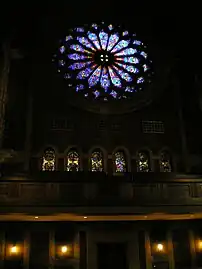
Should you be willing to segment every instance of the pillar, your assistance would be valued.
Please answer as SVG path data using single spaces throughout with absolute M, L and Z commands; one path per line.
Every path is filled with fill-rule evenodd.
M 146 268 L 148 269 L 152 269 L 152 262 L 151 247 L 149 233 L 146 229 L 145 234 L 145 242 L 146 258 Z
M 0 148 L 2 148 L 3 140 L 4 129 L 5 119 L 5 110 L 7 98 L 7 93 L 8 81 L 10 66 L 10 45 L 8 41 L 2 45 L 3 55 L 2 64 L 2 68 L 0 70 Z
M 169 269 L 173 269 L 175 268 L 174 257 L 173 246 L 172 237 L 172 233 L 170 229 L 167 233 L 167 241 L 168 251 L 168 255 Z
M 27 109 L 26 126 L 26 135 L 24 149 L 25 153 L 24 170 L 27 171 L 29 170 L 31 154 L 32 139 L 32 135 L 33 117 L 33 101 L 32 92 L 30 91 L 29 93 L 27 105 Z

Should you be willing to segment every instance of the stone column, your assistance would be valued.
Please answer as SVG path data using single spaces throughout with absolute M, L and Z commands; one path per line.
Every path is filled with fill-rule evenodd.
M 152 269 L 152 261 L 151 246 L 149 233 L 146 229 L 145 231 L 145 242 L 146 258 L 146 268 L 148 269 Z
M 189 237 L 190 250 L 191 256 L 191 265 L 192 267 L 190 268 L 197 268 L 196 265 L 196 252 L 195 241 L 193 229 L 192 231 L 191 229 L 188 231 Z
M 23 254 L 24 258 L 24 269 L 29 269 L 29 262 L 30 246 L 30 233 L 27 229 L 25 233 L 24 244 Z
M 0 268 L 4 268 L 5 253 L 6 251 L 5 236 L 5 231 L 2 230 L 0 233 Z
M 168 251 L 168 255 L 169 267 L 170 269 L 174 269 L 175 267 L 174 257 L 173 248 L 172 236 L 172 232 L 169 230 L 167 233 L 167 239 Z
M 5 110 L 7 98 L 7 93 L 8 81 L 10 66 L 10 44 L 7 40 L 7 42 L 4 42 L 2 46 L 3 55 L 2 60 L 2 64 L 0 61 L 0 148 L 2 148 L 3 140 L 4 129 L 5 119 Z
M 80 253 L 80 261 L 79 268 L 82 269 L 87 269 L 87 240 L 86 231 L 84 230 L 85 231 L 80 231 L 79 233 L 79 237 Z
M 30 89 L 29 93 L 27 105 L 27 109 L 26 126 L 26 135 L 24 149 L 25 157 L 24 166 L 24 170 L 27 171 L 29 170 L 31 154 L 32 139 L 32 135 L 33 117 L 33 99 L 31 90 Z

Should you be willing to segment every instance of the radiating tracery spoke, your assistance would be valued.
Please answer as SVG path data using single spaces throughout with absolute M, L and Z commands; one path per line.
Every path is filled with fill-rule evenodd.
M 110 87 L 110 81 L 107 69 L 105 66 L 102 70 L 102 74 L 100 82 L 101 82 L 101 86 L 106 90 Z
M 99 37 L 102 49 L 105 50 L 107 46 L 108 36 L 108 34 L 103 31 L 102 30 L 99 34 Z
M 98 82 L 100 77 L 101 71 L 101 66 L 99 66 L 93 73 L 88 80 L 89 85 L 92 86 L 96 85 Z
M 150 68 L 151 61 L 148 60 L 148 55 L 146 51 L 146 46 L 142 42 L 137 39 L 135 34 L 131 34 L 127 31 L 121 31 L 120 28 L 112 25 L 106 25 L 103 23 L 99 25 L 94 23 L 89 27 L 79 27 L 75 28 L 71 31 L 71 35 L 67 35 L 58 50 L 59 55 L 58 64 L 59 65 L 58 72 L 62 73 L 63 70 L 64 78 L 68 81 L 68 85 L 74 88 L 78 92 L 86 97 L 93 96 L 97 98 L 103 97 L 103 100 L 107 100 L 110 95 L 113 99 L 130 97 L 130 94 L 142 89 L 143 84 L 144 84 L 151 79 L 146 79 L 150 76 L 151 66 Z

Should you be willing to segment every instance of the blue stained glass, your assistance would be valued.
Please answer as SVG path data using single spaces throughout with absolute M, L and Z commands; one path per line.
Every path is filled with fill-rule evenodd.
M 124 40 L 121 40 L 112 50 L 111 52 L 113 53 L 122 49 L 128 46 L 130 42 L 128 39 L 128 41 Z
M 84 49 L 82 46 L 76 44 L 74 44 L 70 46 L 71 49 L 75 50 L 75 51 L 78 51 L 78 52 L 89 52 Z M 90 52 L 89 53 L 90 53 Z
M 138 64 L 139 63 L 139 59 L 136 57 L 126 57 L 122 58 L 125 63 L 129 63 Z
M 128 86 L 127 88 L 126 86 L 125 92 L 133 92 L 133 88 Z
M 112 30 L 113 28 L 112 24 L 111 23 L 108 27 L 109 30 Z
M 84 28 L 82 27 L 77 27 L 79 28 L 75 28 L 76 32 L 84 32 Z
M 68 36 L 66 36 L 65 40 L 68 41 L 74 38 L 70 35 Z
M 107 51 L 110 51 L 119 40 L 119 36 L 118 33 L 116 34 L 112 34 L 109 38 L 107 49 Z
M 84 85 L 82 84 L 80 84 L 76 86 L 76 90 L 77 92 L 84 89 Z
M 115 71 L 120 75 L 122 79 L 126 80 L 127 82 L 131 82 L 132 81 L 132 77 L 127 73 L 120 69 L 114 66 Z
M 111 79 L 112 83 L 116 86 L 119 87 L 123 86 L 121 84 L 121 80 L 120 79 L 112 69 L 111 67 L 108 67 L 109 72 Z
M 108 34 L 103 31 L 102 30 L 99 34 L 99 36 L 102 48 L 104 51 L 106 49 L 108 38 Z
M 81 60 L 86 59 L 91 57 L 82 54 L 72 53 L 74 54 L 69 54 L 68 57 L 69 59 L 76 60 Z
M 92 27 L 95 29 L 99 28 L 98 27 L 98 25 L 96 24 L 92 24 Z
M 144 78 L 143 77 L 139 77 L 137 80 L 138 85 L 139 83 L 143 83 L 144 82 Z
M 95 66 L 88 67 L 85 69 L 79 72 L 77 76 L 77 79 L 84 79 L 89 76 L 96 66 L 94 65 Z
M 93 43 L 95 45 L 97 49 L 100 49 L 100 44 L 98 38 L 96 34 L 91 32 L 88 32 L 88 37 Z
M 60 50 L 61 53 L 64 53 L 65 51 L 65 47 L 63 46 L 61 46 L 59 50 Z
M 125 69 L 129 72 L 137 74 L 138 72 L 139 74 L 139 69 L 135 68 L 136 67 L 129 65 L 131 66 L 127 65 L 129 66 L 126 65 Z
M 135 40 L 134 40 L 133 44 L 137 45 L 141 45 L 143 43 L 141 41 Z
M 143 64 L 144 72 L 146 72 L 149 68 L 145 63 L 144 66 Z
M 116 53 L 116 56 L 127 55 L 131 55 L 137 52 L 137 50 L 132 48 L 129 48 L 125 49 L 118 53 Z
M 88 48 L 91 48 L 89 49 L 95 50 L 95 48 L 93 46 L 86 37 L 77 37 L 77 39 L 80 43 Z
M 110 81 L 108 73 L 106 68 L 104 67 L 102 71 L 101 77 L 100 79 L 100 83 L 102 87 L 106 90 L 110 87 Z
M 100 78 L 101 70 L 101 66 L 99 66 L 93 73 L 88 80 L 88 82 L 90 86 L 93 86 L 97 84 Z
M 93 92 L 95 96 L 95 98 L 99 97 L 100 93 L 97 89 L 96 91 Z
M 125 36 L 129 34 L 128 31 L 125 31 L 121 34 L 124 36 Z
M 113 90 L 110 92 L 110 96 L 111 95 L 115 98 L 117 98 L 117 92 Z
M 81 81 L 73 87 L 76 92 L 80 91 L 85 97 L 93 95 L 95 99 L 102 95 L 102 91 L 116 99 L 120 99 L 129 97 L 131 93 L 138 92 L 146 80 L 151 75 L 150 68 L 150 61 L 144 60 L 148 58 L 147 52 L 143 44 L 136 36 L 136 34 L 131 34 L 127 31 L 121 31 L 120 27 L 116 28 L 110 24 L 110 25 L 97 24 L 93 23 L 88 30 L 84 26 L 75 28 L 65 38 L 58 49 L 57 55 L 58 72 L 64 71 L 62 73 L 67 82 L 67 85 L 74 85 L 76 79 Z M 131 86 L 133 79 L 136 84 L 136 88 Z M 140 75 L 135 75 L 140 73 L 140 69 L 144 73 Z M 109 100 L 105 94 L 104 100 Z M 102 60 L 102 64 L 98 63 Z
M 147 52 L 146 54 L 143 50 L 140 54 L 146 59 L 148 55 L 147 56 Z
M 59 60 L 59 64 L 60 66 L 64 66 L 65 65 L 65 61 L 63 60 Z
M 136 67 L 129 65 L 118 63 L 116 64 L 122 67 L 128 71 L 132 73 L 139 73 L 139 71 Z
M 81 69 L 85 67 L 90 64 L 92 63 L 90 62 L 77 62 L 75 63 L 74 63 L 68 67 L 73 70 L 77 69 Z
M 70 79 L 72 76 L 70 74 L 66 73 L 64 75 L 65 80 L 66 79 Z

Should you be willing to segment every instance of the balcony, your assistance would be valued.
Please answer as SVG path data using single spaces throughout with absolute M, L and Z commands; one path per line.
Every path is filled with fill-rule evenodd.
M 36 174 L 28 175 L 23 174 L 2 176 L 0 183 L 0 211 L 2 216 L 21 215 L 32 216 L 36 215 L 51 216 L 64 216 L 65 214 L 71 216 L 103 216 L 127 216 L 126 219 L 141 219 L 153 216 L 153 218 L 165 218 L 165 215 L 178 218 L 180 214 L 187 218 L 193 217 L 197 218 L 201 217 L 202 195 L 202 177 L 195 175 L 177 175 L 170 173 L 142 173 L 128 174 L 116 176 L 110 176 L 104 173 L 76 172 L 78 173 L 58 172 L 41 172 Z

